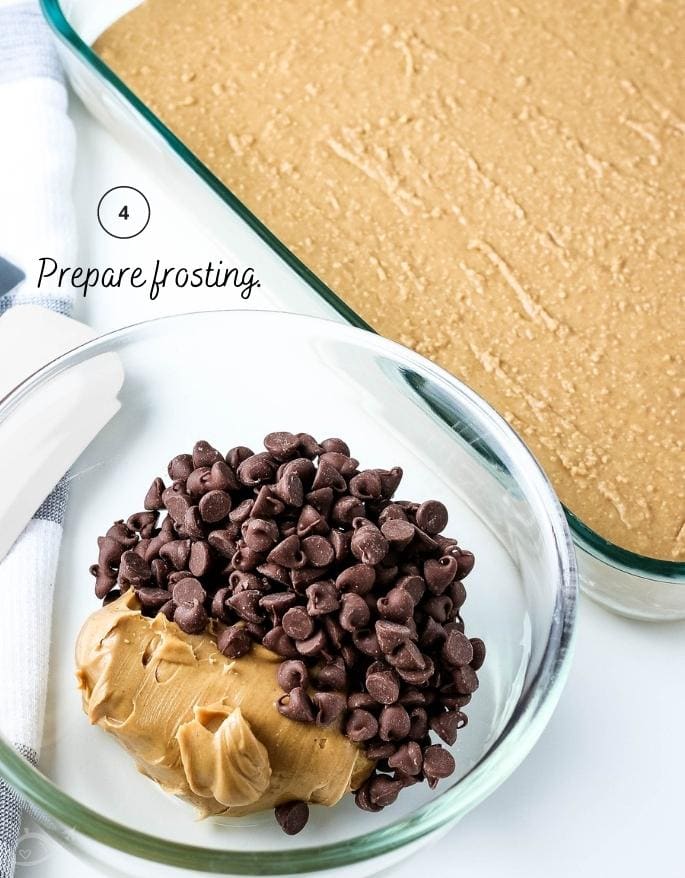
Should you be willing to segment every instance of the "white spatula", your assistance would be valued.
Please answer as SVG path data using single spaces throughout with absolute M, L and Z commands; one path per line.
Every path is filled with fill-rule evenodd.
M 106 353 L 64 371 L 20 401 L 0 423 L 0 560 L 4 557 L 40 505 L 82 452 L 119 409 L 118 393 L 124 381 L 123 367 L 116 354 Z M 51 360 L 95 337 L 91 329 L 79 322 L 36 306 L 19 305 L 7 311 L 0 319 L 0 401 L 25 379 Z

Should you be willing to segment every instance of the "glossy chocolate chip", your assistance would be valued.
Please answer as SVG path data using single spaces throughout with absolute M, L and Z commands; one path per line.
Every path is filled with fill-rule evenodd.
M 351 711 L 346 723 L 345 729 L 345 733 L 353 742 L 357 743 L 369 740 L 378 734 L 378 723 L 375 717 L 368 711 L 359 708 Z
M 305 826 L 309 817 L 309 809 L 307 803 L 300 801 L 291 801 L 278 805 L 275 809 L 274 813 L 277 821 L 282 830 L 288 835 L 294 835 L 300 832 Z
M 430 535 L 438 534 L 446 528 L 448 521 L 448 513 L 444 504 L 439 501 L 433 500 L 429 500 L 421 504 L 416 511 L 415 517 L 418 527 Z
M 345 696 L 338 692 L 332 691 L 321 691 L 314 694 L 313 701 L 316 712 L 315 721 L 317 725 L 324 726 L 330 726 L 338 720 L 346 709 L 346 700 Z
M 208 523 L 216 523 L 226 518 L 230 512 L 232 503 L 230 495 L 226 491 L 220 490 L 211 490 L 202 496 L 199 502 L 199 510 L 202 520 Z
M 312 703 L 304 688 L 296 686 L 278 700 L 278 709 L 280 714 L 294 721 L 304 723 L 313 723 L 315 720 L 315 715 Z
M 470 665 L 476 672 L 483 665 L 486 655 L 486 648 L 484 642 L 479 638 L 471 638 L 471 643 L 473 651 L 473 655 Z
M 303 640 L 307 638 L 312 634 L 314 627 L 312 620 L 304 607 L 293 607 L 284 614 L 282 621 L 282 626 L 287 635 L 295 640 Z
M 296 687 L 300 687 L 306 690 L 309 683 L 309 676 L 307 668 L 303 661 L 299 660 L 286 660 L 280 664 L 277 674 L 277 678 L 279 685 L 285 692 L 289 692 Z
M 252 640 L 245 628 L 241 626 L 235 625 L 225 628 L 219 635 L 217 641 L 217 645 L 221 653 L 229 658 L 236 659 L 246 654 L 250 651 L 252 644 Z

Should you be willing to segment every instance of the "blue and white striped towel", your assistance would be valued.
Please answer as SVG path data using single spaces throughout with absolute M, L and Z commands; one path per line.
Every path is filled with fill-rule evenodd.
M 10 292 L 0 292 L 0 314 L 16 304 L 38 304 L 67 315 L 72 311 L 71 299 L 36 291 L 36 268 L 39 256 L 51 256 L 63 264 L 75 264 L 76 235 L 71 193 L 76 138 L 67 114 L 67 95 L 53 41 L 36 2 L 0 2 L 0 256 L 23 271 L 27 278 Z M 0 620 L 0 731 L 27 759 L 36 762 L 41 741 L 49 654 L 52 597 L 67 489 L 64 482 L 44 502 L 0 566 L 0 591 L 4 608 Z M 11 789 L 0 780 L 0 878 L 10 878 L 15 873 L 16 845 L 21 823 L 21 804 Z

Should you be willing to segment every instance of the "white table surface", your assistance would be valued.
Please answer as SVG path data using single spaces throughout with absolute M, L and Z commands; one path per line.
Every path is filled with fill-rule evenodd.
M 685 623 L 641 624 L 617 617 L 582 598 L 576 652 L 570 678 L 558 708 L 535 750 L 507 783 L 440 841 L 393 871 L 393 878 L 412 878 L 418 869 L 425 875 L 438 868 L 475 873 L 481 878 L 569 878 L 580 875 L 586 878 L 685 877 L 683 834 L 685 801 Z M 79 140 L 75 194 L 80 226 L 81 264 L 133 264 L 159 256 L 167 261 L 195 261 L 202 244 L 197 242 L 191 217 L 169 199 L 142 165 L 86 114 L 74 99 L 71 106 Z M 167 313 L 240 305 L 238 298 L 219 291 L 166 292 L 154 303 L 144 293 L 97 290 L 78 302 L 76 315 L 101 331 Z M 115 185 L 133 185 L 145 192 L 152 205 L 152 221 L 142 236 L 128 242 L 110 238 L 96 225 L 95 212 L 100 195 Z M 16 869 L 35 878 L 94 878 L 97 874 L 46 838 L 47 857 L 42 863 Z M 266 304 L 257 291 L 250 308 Z

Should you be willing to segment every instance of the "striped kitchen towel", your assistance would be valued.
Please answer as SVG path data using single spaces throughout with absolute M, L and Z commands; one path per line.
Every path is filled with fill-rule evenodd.
M 76 138 L 67 114 L 67 94 L 52 39 L 36 2 L 0 2 L 0 228 L 0 314 L 17 304 L 37 304 L 68 315 L 72 308 L 71 299 L 36 291 L 36 270 L 39 256 L 51 256 L 63 264 L 73 264 L 76 246 L 75 218 L 70 200 Z M 66 499 L 66 482 L 61 483 L 36 512 L 34 517 L 0 565 L 0 592 L 4 606 L 0 621 L 0 731 L 28 760 L 37 761 L 42 733 L 49 656 L 52 598 Z M 0 779 L 0 878 L 12 878 L 21 821 L 21 804 L 12 790 Z

